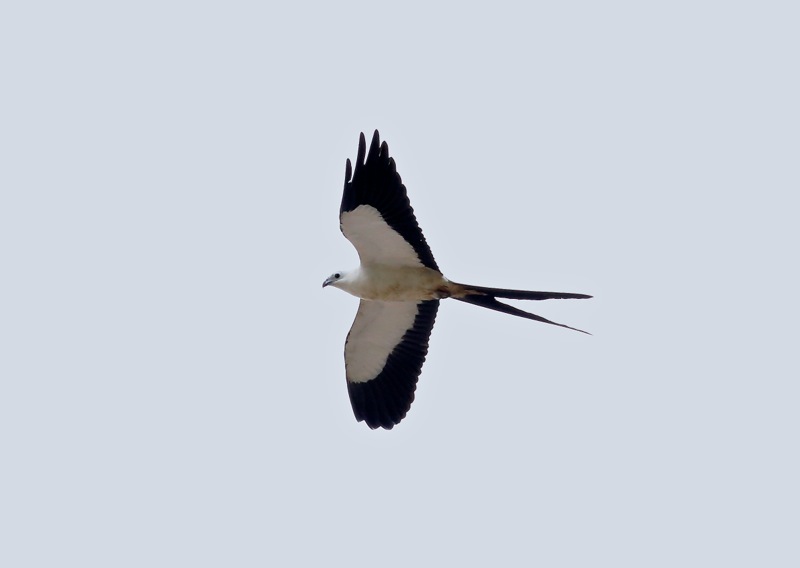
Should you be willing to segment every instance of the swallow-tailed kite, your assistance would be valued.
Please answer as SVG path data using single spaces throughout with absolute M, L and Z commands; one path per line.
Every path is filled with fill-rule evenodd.
M 357 420 L 366 422 L 369 427 L 391 429 L 405 417 L 414 399 L 415 388 L 426 354 L 440 299 L 451 298 L 517 316 L 580 331 L 500 302 L 496 298 L 527 300 L 564 299 L 584 299 L 592 296 L 581 294 L 500 289 L 454 283 L 442 275 L 419 226 L 386 142 L 381 143 L 376 129 L 367 153 L 364 133 L 360 137 L 355 169 L 347 159 L 343 197 L 340 210 L 340 229 L 358 252 L 360 265 L 356 270 L 335 272 L 323 282 L 323 287 L 330 285 L 343 290 L 361 299 L 357 314 L 346 340 L 344 352 L 347 384 L 352 407 Z

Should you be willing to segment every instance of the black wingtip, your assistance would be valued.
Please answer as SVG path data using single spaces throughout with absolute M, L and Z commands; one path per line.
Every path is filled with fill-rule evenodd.
M 362 166 L 365 162 L 366 152 L 366 142 L 364 132 L 360 133 L 359 142 L 356 161 L 356 167 Z
M 368 161 L 373 158 L 377 158 L 380 154 L 379 155 L 380 147 L 380 139 L 379 134 L 377 130 L 375 130 L 370 146 L 367 156 Z
M 352 165 L 350 160 L 349 157 L 346 161 L 346 168 L 345 183 L 347 183 L 351 181 L 352 177 Z
M 392 385 L 393 388 L 386 392 L 368 383 L 348 383 L 348 390 L 355 418 L 359 422 L 364 422 L 372 431 L 379 428 L 390 430 L 405 418 L 414 399 L 413 390 L 406 401 L 406 395 L 396 398 L 399 392 L 397 388 L 400 385 Z

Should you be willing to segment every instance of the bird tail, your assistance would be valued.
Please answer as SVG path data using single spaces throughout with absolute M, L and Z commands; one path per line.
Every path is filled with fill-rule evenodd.
M 464 302 L 520 317 L 558 326 L 591 335 L 586 331 L 552 321 L 537 315 L 498 301 L 497 298 L 524 300 L 569 299 L 587 299 L 593 296 L 582 294 L 553 292 L 531 291 L 493 288 L 451 283 L 452 298 Z

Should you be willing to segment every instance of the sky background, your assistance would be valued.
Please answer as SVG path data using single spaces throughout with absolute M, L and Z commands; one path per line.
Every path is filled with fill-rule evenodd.
M 6 2 L 0 10 L 0 565 L 11 567 L 414 566 L 681 567 L 800 565 L 798 287 L 800 111 L 798 9 L 793 2 L 378 3 L 114 2 Z M 352 417 L 344 379 L 343 346 L 358 300 L 320 284 L 331 272 L 356 266 L 358 256 L 337 228 L 345 159 L 355 159 L 359 132 L 377 129 L 388 143 L 433 253 L 448 278 L 480 285 L 589 293 L 595 299 L 520 304 L 543 316 L 593 332 L 588 336 L 455 302 L 442 302 L 412 411 L 394 431 L 372 431 Z

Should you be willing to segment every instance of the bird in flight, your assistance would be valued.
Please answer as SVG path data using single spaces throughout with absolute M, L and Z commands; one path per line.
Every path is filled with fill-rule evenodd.
M 347 159 L 344 189 L 340 210 L 340 229 L 357 250 L 361 265 L 352 271 L 339 271 L 326 278 L 322 286 L 334 286 L 361 299 L 355 319 L 346 339 L 344 353 L 348 391 L 355 417 L 372 428 L 391 429 L 405 417 L 414 399 L 417 381 L 428 350 L 428 345 L 440 300 L 450 298 L 513 315 L 587 333 L 500 302 L 496 298 L 524 300 L 567 299 L 586 299 L 592 296 L 582 294 L 501 289 L 461 284 L 449 280 L 441 273 L 416 219 L 394 161 L 385 142 L 381 143 L 376 129 L 367 153 L 365 135 L 360 136 L 355 168 Z

